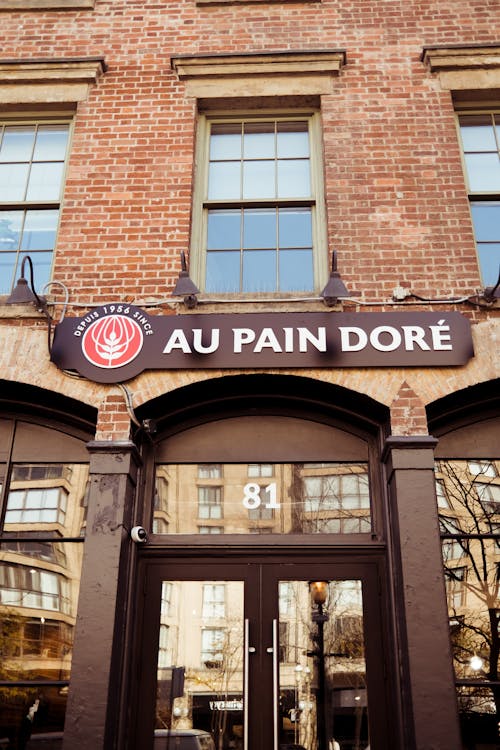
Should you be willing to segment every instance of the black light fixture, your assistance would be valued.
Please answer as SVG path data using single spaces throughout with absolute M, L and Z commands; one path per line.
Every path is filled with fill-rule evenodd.
M 337 270 L 337 262 L 336 251 L 332 251 L 332 268 L 328 282 L 320 295 L 328 307 L 337 304 L 338 299 L 350 297 L 350 295 Z
M 5 304 L 34 304 L 40 312 L 46 312 L 46 301 L 44 297 L 41 297 L 35 292 L 33 265 L 30 255 L 25 255 L 22 260 L 20 274 L 15 287 Z M 30 283 L 29 285 L 25 275 L 25 266 L 28 261 L 30 273 Z
M 325 654 L 324 625 L 329 619 L 329 614 L 324 607 L 328 597 L 330 583 L 326 580 L 309 581 L 309 590 L 313 607 L 311 615 L 312 622 L 317 625 L 317 633 L 310 636 L 315 644 L 315 650 L 306 653 L 316 658 L 318 680 L 317 685 L 317 712 L 316 716 L 317 726 L 317 750 L 328 750 L 326 691 L 326 670 L 325 659 L 330 654 Z
M 497 281 L 494 286 L 486 287 L 483 292 L 483 296 L 486 301 L 490 302 L 494 302 L 500 298 L 500 265 L 499 267 L 499 273 Z
M 197 295 L 200 293 L 199 290 L 190 278 L 187 268 L 186 259 L 184 251 L 181 251 L 181 270 L 172 295 L 174 297 L 183 297 L 184 303 L 188 308 L 194 308 L 198 303 Z

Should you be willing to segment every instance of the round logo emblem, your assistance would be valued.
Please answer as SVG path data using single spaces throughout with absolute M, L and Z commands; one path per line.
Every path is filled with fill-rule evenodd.
M 132 319 L 124 315 L 114 314 L 99 319 L 92 323 L 86 331 L 82 338 L 82 350 L 84 355 L 89 362 L 97 367 L 109 369 L 123 366 L 135 359 L 141 351 L 143 344 L 143 333 L 140 326 Z

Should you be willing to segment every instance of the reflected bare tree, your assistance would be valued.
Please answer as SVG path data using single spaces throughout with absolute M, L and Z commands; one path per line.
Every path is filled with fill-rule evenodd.
M 447 582 L 451 637 L 455 670 L 458 678 L 471 677 L 470 658 L 478 655 L 484 662 L 484 668 L 473 675 L 495 683 L 499 678 L 498 664 L 500 652 L 500 603 L 499 599 L 500 521 L 500 485 L 497 465 L 490 461 L 462 461 L 448 460 L 437 463 L 439 515 L 443 540 L 443 554 L 445 577 Z M 500 718 L 500 686 L 491 683 L 490 688 L 493 695 L 497 718 Z

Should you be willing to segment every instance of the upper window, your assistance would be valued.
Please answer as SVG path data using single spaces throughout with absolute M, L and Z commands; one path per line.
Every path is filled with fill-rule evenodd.
M 318 116 L 295 115 L 286 117 L 204 118 L 201 124 L 201 169 L 198 179 L 193 240 L 192 271 L 201 288 L 207 293 L 293 293 L 310 292 L 319 286 L 326 261 L 326 243 L 323 238 L 324 218 L 321 213 L 322 170 L 319 161 L 319 127 Z
M 40 292 L 50 278 L 58 225 L 69 138 L 69 124 L 65 122 L 45 122 L 25 124 L 12 122 L 0 124 L 0 294 L 9 294 L 18 276 L 23 255 L 29 254 L 35 267 L 35 278 Z
M 494 285 L 498 278 L 500 259 L 500 112 L 484 112 L 480 114 L 464 114 L 459 116 L 459 123 L 469 197 L 480 266 L 484 285 Z

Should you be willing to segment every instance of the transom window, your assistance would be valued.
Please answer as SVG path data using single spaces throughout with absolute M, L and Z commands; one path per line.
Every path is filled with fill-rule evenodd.
M 194 232 L 193 253 L 195 260 L 195 275 L 204 291 L 211 293 L 236 293 L 311 292 L 318 284 L 318 264 L 315 253 L 321 233 L 318 229 L 319 173 L 318 157 L 313 143 L 317 140 L 315 117 L 306 116 L 229 119 L 215 118 L 207 121 L 207 137 L 204 145 L 205 183 L 198 188 L 202 195 L 198 229 Z M 200 241 L 206 252 L 196 256 Z
M 500 262 L 500 112 L 485 112 L 480 114 L 459 115 L 459 122 L 471 211 L 482 277 L 485 285 L 494 285 L 498 278 Z

